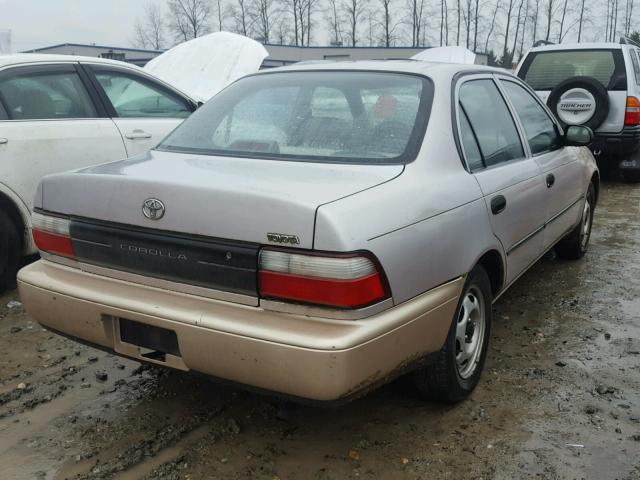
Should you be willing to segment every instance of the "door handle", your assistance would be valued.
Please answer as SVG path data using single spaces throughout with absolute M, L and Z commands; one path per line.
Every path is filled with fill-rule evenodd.
M 551 188 L 555 183 L 555 176 L 552 174 L 548 174 L 546 177 L 546 184 L 547 188 Z
M 494 215 L 496 215 L 500 213 L 506 209 L 507 201 L 506 203 L 506 199 L 503 195 L 499 195 L 491 199 L 490 206 L 491 204 L 491 210 Z
M 133 139 L 131 140 L 140 139 L 148 139 L 152 137 L 153 136 L 149 133 L 145 132 L 146 131 L 136 129 L 130 132 L 125 133 L 125 137 L 128 139 Z
M 8 139 L 4 138 L 0 138 L 0 145 L 2 144 L 6 144 L 8 143 Z

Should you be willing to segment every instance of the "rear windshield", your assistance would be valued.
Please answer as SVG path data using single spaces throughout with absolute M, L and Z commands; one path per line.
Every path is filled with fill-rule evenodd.
M 528 57 L 519 74 L 534 90 L 551 90 L 563 81 L 576 76 L 587 76 L 597 80 L 610 90 L 626 90 L 626 78 L 621 50 L 593 49 L 593 50 L 554 51 L 534 52 Z
M 231 85 L 200 108 L 160 144 L 158 149 L 162 150 L 258 158 L 346 163 L 404 163 L 414 159 L 424 134 L 433 92 L 432 84 L 425 78 L 407 74 L 342 71 L 305 71 L 261 74 L 244 78 Z

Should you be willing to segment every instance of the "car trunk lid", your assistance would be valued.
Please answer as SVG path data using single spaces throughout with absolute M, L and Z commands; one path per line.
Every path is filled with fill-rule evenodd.
M 248 295 L 256 295 L 256 276 L 257 254 L 261 244 L 284 244 L 289 247 L 313 249 L 316 210 L 319 206 L 388 181 L 403 172 L 403 165 L 346 165 L 220 157 L 154 151 L 142 157 L 97 166 L 74 172 L 52 175 L 44 179 L 37 204 L 42 210 L 72 216 L 71 233 L 78 258 L 86 262 L 156 277 Z M 164 214 L 156 219 L 147 218 L 143 212 L 143 205 L 147 199 L 158 199 L 164 206 Z

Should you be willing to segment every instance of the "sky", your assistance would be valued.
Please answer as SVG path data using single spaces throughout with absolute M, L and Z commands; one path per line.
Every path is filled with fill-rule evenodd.
M 134 24 L 137 16 L 142 15 L 147 0 L 0 0 L 0 29 L 10 29 L 12 34 L 12 50 L 16 52 L 61 43 L 93 43 L 111 46 L 131 46 Z

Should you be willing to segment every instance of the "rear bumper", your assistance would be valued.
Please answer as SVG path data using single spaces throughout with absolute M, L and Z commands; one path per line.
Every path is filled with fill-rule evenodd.
M 612 164 L 629 157 L 633 155 L 640 155 L 640 126 L 636 127 L 624 127 L 622 131 L 617 133 L 596 133 L 594 140 L 590 147 L 593 152 L 601 152 L 598 158 Z
M 111 350 L 120 355 L 183 370 L 189 370 L 291 396 L 320 401 L 330 401 L 346 397 L 386 380 L 412 363 L 441 348 L 448 332 L 463 284 L 463 278 L 456 279 L 402 304 L 362 320 L 337 320 L 282 313 L 170 291 L 96 275 L 44 260 L 21 269 L 18 279 L 21 298 L 28 313 L 41 324 L 68 336 Z M 181 355 L 167 355 L 165 361 L 143 358 L 140 347 L 121 341 L 119 331 L 120 318 L 175 331 Z

